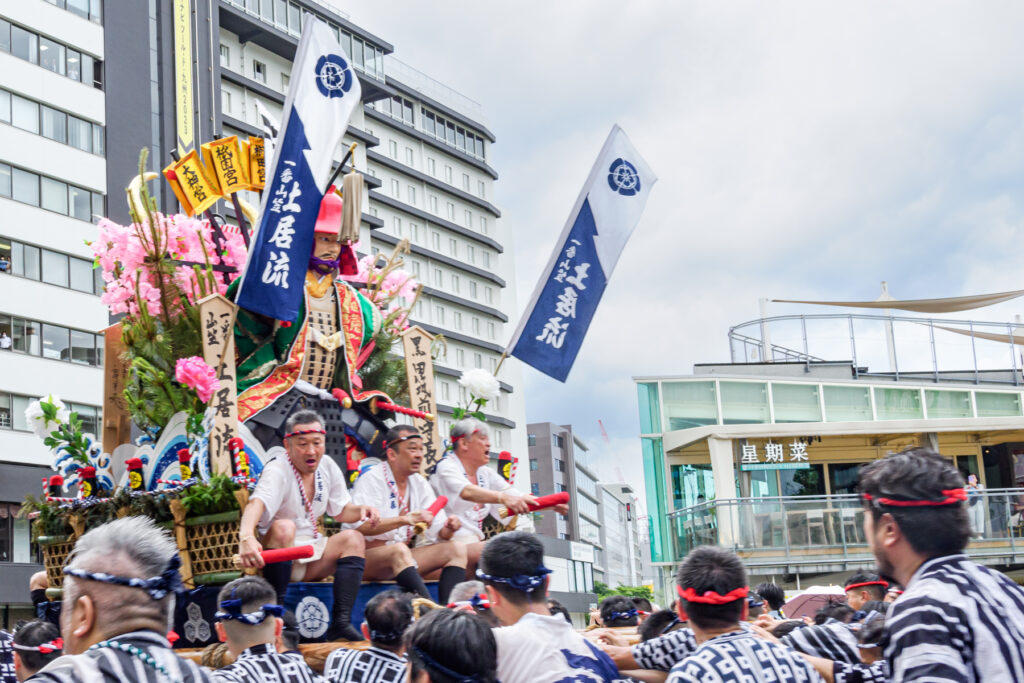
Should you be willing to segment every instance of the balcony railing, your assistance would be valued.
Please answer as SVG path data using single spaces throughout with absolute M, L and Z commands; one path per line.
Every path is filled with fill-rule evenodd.
M 865 510 L 858 494 L 826 496 L 768 497 L 715 500 L 672 512 L 668 516 L 677 562 L 698 545 L 719 545 L 736 551 L 748 566 L 767 571 L 840 571 L 874 564 L 874 559 L 865 539 L 863 527 Z M 1024 488 L 984 490 L 970 497 L 968 514 L 974 536 L 966 552 L 979 561 L 994 564 L 1024 563 Z
M 1021 384 L 1021 360 L 1016 349 L 1017 339 L 1024 346 L 1024 329 L 1014 324 L 950 319 L 930 319 L 913 317 L 858 314 L 825 314 L 781 316 L 754 320 L 737 325 L 729 329 L 730 352 L 732 363 L 817 362 L 852 362 L 855 375 L 881 376 L 895 378 L 994 383 Z

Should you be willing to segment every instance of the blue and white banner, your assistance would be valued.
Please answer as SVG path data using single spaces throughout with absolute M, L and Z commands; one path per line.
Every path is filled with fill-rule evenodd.
M 619 126 L 615 125 L 605 143 L 560 237 L 529 304 L 506 352 L 559 381 L 565 381 L 571 369 L 618 258 L 641 216 L 651 189 L 657 179 Z
M 236 302 L 240 307 L 283 321 L 296 319 L 303 295 L 304 283 L 314 240 L 314 228 L 336 149 L 361 98 L 361 86 L 349 60 L 328 25 L 307 13 L 290 78 L 290 87 L 283 111 L 281 129 L 274 144 L 273 160 L 267 171 L 267 181 L 262 200 L 259 226 L 253 237 Z

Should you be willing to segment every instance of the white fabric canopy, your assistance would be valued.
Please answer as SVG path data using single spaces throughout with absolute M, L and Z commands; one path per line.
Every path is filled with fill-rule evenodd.
M 1003 343 L 1024 344 L 1024 327 L 1017 327 L 1012 329 L 1012 339 L 1010 334 L 1002 334 L 974 331 L 967 329 L 954 328 L 935 325 L 936 329 L 940 329 L 946 331 L 967 336 L 973 336 L 980 339 L 984 339 Z
M 992 305 L 1013 299 L 1024 295 L 1024 289 L 1007 292 L 960 297 L 928 299 L 846 302 L 773 299 L 774 303 L 794 303 L 845 307 L 878 309 L 891 309 L 904 310 L 925 313 L 948 313 L 974 309 Z

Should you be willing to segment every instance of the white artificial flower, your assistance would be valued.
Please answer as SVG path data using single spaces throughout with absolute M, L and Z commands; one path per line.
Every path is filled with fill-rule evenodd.
M 482 369 L 477 368 L 464 371 L 463 375 L 457 382 L 476 398 L 491 401 L 495 399 L 499 396 L 500 386 L 498 380 L 490 373 Z
M 63 402 L 56 395 L 50 395 L 39 400 L 32 402 L 25 410 L 26 419 L 35 434 L 41 438 L 46 438 L 62 424 L 66 423 L 70 417 L 70 413 Z M 46 402 L 53 405 L 57 409 L 56 420 L 48 420 L 45 416 L 41 402 Z

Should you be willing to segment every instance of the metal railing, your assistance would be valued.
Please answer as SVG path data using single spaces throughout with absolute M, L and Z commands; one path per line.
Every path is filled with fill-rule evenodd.
M 1022 360 L 1017 349 L 1017 338 L 1024 346 L 1024 328 L 1011 323 L 861 314 L 823 314 L 819 315 L 793 315 L 756 319 L 730 327 L 729 335 L 731 363 L 816 362 L 847 362 L 852 364 L 855 378 L 864 375 L 881 377 L 979 383 L 1000 383 L 1021 385 Z
M 485 126 L 489 124 L 482 104 L 414 67 L 391 55 L 384 55 L 384 72 L 387 77 L 393 77 L 404 85 L 410 87 Z
M 751 566 L 791 566 L 825 564 L 860 565 L 873 559 L 862 529 L 865 512 L 860 496 L 853 494 L 827 496 L 767 497 L 713 500 L 669 513 L 668 517 L 677 561 L 698 545 L 717 545 L 733 549 Z M 968 554 L 976 558 L 1020 560 L 1024 552 L 1024 488 L 983 490 L 969 497 L 968 512 L 973 538 L 967 549 Z

